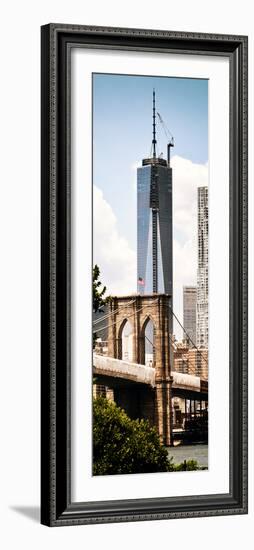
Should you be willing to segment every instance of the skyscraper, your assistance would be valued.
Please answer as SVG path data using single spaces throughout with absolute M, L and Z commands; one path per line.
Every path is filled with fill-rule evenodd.
M 138 168 L 137 173 L 137 287 L 138 293 L 144 294 L 153 293 L 165 293 L 172 296 L 173 287 L 172 280 L 173 276 L 172 261 L 172 169 L 170 166 L 170 149 L 173 145 L 173 139 L 170 140 L 167 147 L 167 160 L 157 155 L 156 148 L 156 124 L 155 91 L 153 91 L 153 132 L 152 147 L 153 153 L 151 158 L 142 159 L 142 167 Z M 157 113 L 161 120 L 161 116 Z
M 208 186 L 198 187 L 198 262 L 197 285 L 197 341 L 196 343 L 198 348 L 208 348 Z
M 190 338 L 189 345 L 193 347 L 192 341 L 196 346 L 196 318 L 197 296 L 197 286 L 183 286 L 183 324 L 186 334 L 183 330 L 183 339 Z

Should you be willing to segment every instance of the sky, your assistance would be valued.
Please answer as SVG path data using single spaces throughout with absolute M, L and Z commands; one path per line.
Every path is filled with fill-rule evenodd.
M 196 284 L 197 270 L 197 186 L 208 185 L 208 80 L 197 79 L 98 74 L 93 74 L 93 248 L 94 262 L 100 266 L 102 280 L 109 294 L 126 294 L 136 292 L 137 288 L 136 258 L 137 238 L 137 167 L 141 165 L 142 159 L 151 156 L 152 128 L 152 95 L 154 87 L 156 94 L 156 108 L 175 140 L 175 147 L 171 151 L 171 165 L 173 169 L 173 261 L 174 311 L 182 322 L 182 286 Z M 167 139 L 164 130 L 157 117 L 157 155 L 162 152 L 165 159 Z M 174 332 L 178 338 L 182 338 L 182 332 L 178 324 L 174 322 Z

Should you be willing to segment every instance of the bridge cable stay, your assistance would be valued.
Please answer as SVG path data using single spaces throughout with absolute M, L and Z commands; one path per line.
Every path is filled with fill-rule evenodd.
M 147 340 L 153 347 L 154 348 L 156 349 L 155 343 L 154 345 L 149 338 L 145 335 L 145 337 Z M 174 342 L 173 338 L 172 340 L 172 335 L 171 337 L 169 333 L 169 338 L 170 338 L 172 345 Z
M 173 315 L 179 324 L 186 335 L 188 339 L 192 344 L 195 349 L 200 353 L 203 359 L 206 363 L 208 366 L 208 362 L 206 358 L 202 353 L 202 352 L 196 345 L 189 335 L 188 333 L 183 326 L 170 306 L 169 307 Z M 145 337 L 152 346 L 156 349 L 156 348 L 155 344 L 152 343 L 149 338 L 145 335 Z M 169 333 L 169 337 L 172 344 L 175 343 Z
M 133 313 L 125 317 L 127 321 L 130 317 L 132 317 L 144 309 L 148 307 L 150 307 L 151 303 L 154 303 L 158 301 L 158 297 L 157 299 L 144 306 Z M 96 333 L 107 328 L 111 328 L 113 326 L 117 324 L 117 320 L 109 325 L 104 325 L 106 326 L 94 330 L 93 333 Z
M 192 340 L 191 338 L 178 319 L 174 312 L 173 312 L 172 308 L 170 308 L 174 316 L 178 322 L 192 344 L 195 348 L 201 355 L 203 359 L 206 363 L 208 366 L 208 362 L 206 358 L 202 353 L 202 352 L 195 344 Z M 145 335 L 145 337 L 150 344 L 156 349 L 156 347 L 154 343 L 152 343 L 150 339 Z M 169 337 L 172 345 L 174 342 L 174 341 L 170 335 L 169 333 Z
M 111 316 L 113 314 L 119 311 L 119 309 L 115 309 L 108 314 L 106 314 L 98 319 L 96 319 L 93 321 L 93 325 L 94 325 L 100 322 L 105 320 Z M 135 300 L 134 299 L 129 302 L 128 302 L 122 307 L 128 307 L 126 306 L 133 304 Z
M 127 316 L 126 315 L 126 320 L 127 320 L 146 308 L 151 306 L 152 303 L 154 303 L 158 301 L 158 298 L 150 302 L 150 304 L 144 305 L 144 306 L 133 313 Z M 93 333 L 96 333 L 103 330 L 108 329 L 117 324 L 117 322 L 114 322 L 109 325 L 106 325 L 103 327 L 93 330 Z
M 206 363 L 208 366 L 208 361 L 202 353 L 202 352 L 196 345 L 185 329 L 183 325 L 181 323 L 171 307 L 169 305 L 169 308 L 171 311 L 174 317 L 177 321 L 186 335 L 188 339 L 196 350 L 199 351 L 199 352 Z
M 117 309 L 113 310 L 109 313 L 106 314 L 98 319 L 96 319 L 93 321 L 93 325 L 105 320 L 111 316 L 113 314 L 119 311 L 118 307 Z M 131 301 L 126 303 L 123 307 L 124 308 L 132 304 L 136 300 L 131 300 Z
M 149 338 L 145 335 L 145 337 L 152 347 L 156 350 L 156 348 L 155 344 L 153 344 Z M 173 343 L 172 336 L 171 338 L 169 334 L 169 337 L 171 341 L 171 343 Z M 204 359 L 205 361 L 205 358 Z
M 198 351 L 205 362 L 208 366 L 208 362 L 206 358 L 202 353 L 202 351 L 198 348 L 181 323 L 171 307 L 169 305 L 169 308 L 174 317 L 179 324 L 186 335 L 188 339 L 196 350 Z M 156 299 L 145 306 L 144 306 L 132 314 L 126 317 L 127 321 L 130 317 L 132 317 L 144 309 L 148 307 L 153 303 L 157 302 L 158 298 Z M 106 329 L 108 329 L 117 324 L 117 322 L 113 322 L 112 324 L 108 325 L 106 325 L 97 329 L 93 330 L 93 333 L 96 333 Z M 104 317 L 106 321 L 106 318 L 110 317 L 111 313 Z M 132 300 L 129 304 L 133 303 L 136 300 Z M 154 346 L 151 342 L 149 343 Z M 170 335 L 169 336 L 172 342 Z M 119 310 L 114 310 L 117 311 Z

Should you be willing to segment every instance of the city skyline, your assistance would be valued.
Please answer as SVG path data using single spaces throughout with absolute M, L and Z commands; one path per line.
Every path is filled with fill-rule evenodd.
M 197 277 L 197 186 L 208 185 L 207 142 L 207 81 L 201 81 L 186 79 L 142 77 L 126 77 L 114 75 L 94 75 L 93 136 L 94 154 L 93 158 L 94 206 L 94 262 L 101 267 L 102 279 L 110 294 L 130 294 L 136 292 L 137 284 L 136 257 L 137 253 L 136 227 L 136 213 L 137 209 L 136 194 L 136 172 L 141 163 L 142 158 L 149 157 L 149 149 L 151 145 L 151 94 L 154 86 L 158 100 L 158 109 L 170 130 L 174 134 L 176 146 L 171 162 L 173 170 L 173 192 L 174 308 L 177 315 L 182 321 L 182 286 L 196 284 Z M 166 157 L 167 138 L 163 135 L 163 129 L 157 120 L 158 156 L 163 151 Z M 192 142 L 188 152 L 189 158 L 180 157 L 179 153 L 187 152 L 187 141 Z M 181 331 L 176 325 L 174 331 L 179 339 Z M 115 137 L 117 123 L 120 133 L 116 141 Z M 199 127 L 194 124 L 195 112 L 199 123 Z M 167 115 L 167 105 L 171 106 L 171 115 Z M 192 140 L 187 135 L 191 128 Z M 131 137 L 129 124 L 133 125 Z M 120 113 L 119 102 L 123 105 Z M 123 90 L 123 79 L 126 85 Z M 184 121 L 186 125 L 185 131 L 183 127 Z M 205 162 L 195 162 L 201 159 Z

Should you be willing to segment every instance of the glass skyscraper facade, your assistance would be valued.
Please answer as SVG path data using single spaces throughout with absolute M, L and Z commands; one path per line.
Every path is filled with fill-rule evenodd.
M 183 324 L 185 331 L 183 331 L 183 340 L 189 339 L 189 344 L 191 348 L 194 345 L 196 345 L 196 320 L 197 298 L 197 286 L 183 286 Z
M 137 171 L 137 275 L 137 287 L 138 293 L 144 294 L 157 293 L 164 293 L 168 294 L 172 297 L 173 290 L 172 247 L 172 169 L 167 161 L 161 158 L 154 157 L 142 160 L 142 165 Z
M 208 186 L 198 187 L 198 263 L 197 286 L 197 346 L 200 348 L 208 348 Z

